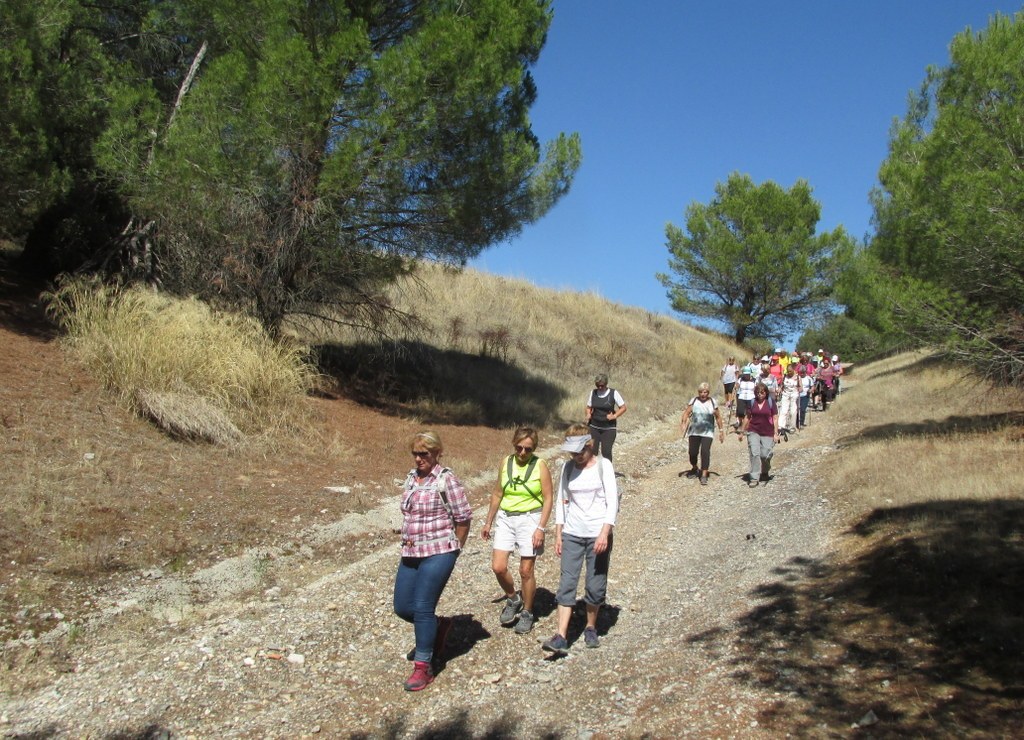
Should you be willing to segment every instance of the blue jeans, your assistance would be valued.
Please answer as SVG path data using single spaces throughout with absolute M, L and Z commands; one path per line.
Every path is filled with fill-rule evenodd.
M 801 427 L 806 426 L 806 412 L 809 405 L 810 397 L 810 392 L 808 394 L 800 397 L 799 400 L 798 422 Z
M 453 551 L 422 558 L 404 557 L 400 560 L 394 587 L 394 611 L 401 619 L 414 625 L 415 637 L 415 661 L 429 662 L 432 657 L 437 628 L 436 606 L 453 570 L 460 551 Z

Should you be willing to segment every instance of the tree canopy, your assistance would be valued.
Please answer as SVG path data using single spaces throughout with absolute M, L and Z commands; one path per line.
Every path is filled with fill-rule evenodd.
M 781 337 L 786 331 L 804 324 L 827 307 L 839 270 L 853 244 L 841 226 L 830 232 L 815 233 L 820 216 L 820 204 L 812 198 L 810 185 L 801 179 L 788 190 L 769 180 L 757 186 L 748 175 L 732 173 L 725 183 L 716 184 L 715 197 L 707 204 L 693 203 L 686 209 L 686 231 L 670 223 L 666 228 L 669 266 L 674 276 L 658 274 L 676 311 L 693 316 L 716 318 L 731 326 L 737 343 L 751 337 Z
M 409 268 L 409 258 L 429 257 L 459 264 L 543 215 L 569 188 L 581 157 L 578 136 L 565 134 L 542 146 L 532 131 L 527 113 L 537 94 L 529 69 L 538 59 L 551 18 L 549 3 L 535 0 L 403 0 L 274 0 L 256 5 L 230 0 L 114 0 L 100 11 L 86 3 L 12 0 L 27 19 L 21 27 L 39 27 L 43 11 L 61 9 L 85 19 L 67 19 L 57 37 L 89 40 L 89 51 L 69 60 L 71 69 L 92 59 L 103 68 L 88 78 L 94 87 L 73 91 L 58 106 L 63 114 L 84 100 L 97 101 L 73 180 L 118 201 L 109 211 L 124 239 L 113 244 L 119 255 L 83 255 L 80 262 L 134 267 L 171 289 L 244 308 L 274 330 L 287 315 L 305 314 L 329 320 L 361 320 L 386 307 L 375 298 L 378 287 Z M 52 212 L 39 217 L 53 233 L 68 217 Z M 44 115 L 43 105 L 21 106 L 29 120 Z M 23 75 L 41 77 L 40 65 L 28 60 Z M 63 53 L 60 43 L 39 58 L 56 59 Z
M 950 47 L 951 65 L 929 69 L 921 90 L 912 96 L 907 116 L 892 127 L 888 156 L 879 172 L 880 187 L 873 195 L 877 233 L 870 245 L 871 254 L 899 285 L 888 308 L 897 314 L 902 327 L 922 341 L 942 346 L 951 356 L 963 358 L 988 375 L 1024 383 L 1024 197 L 1024 15 L 1013 18 L 997 14 L 979 34 L 968 29 L 956 36 Z

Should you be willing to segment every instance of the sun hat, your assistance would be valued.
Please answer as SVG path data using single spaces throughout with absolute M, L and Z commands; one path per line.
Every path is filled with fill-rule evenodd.
M 567 436 L 561 448 L 562 451 L 572 453 L 577 453 L 582 452 L 588 442 L 592 439 L 590 435 L 587 435 L 583 435 L 568 437 Z

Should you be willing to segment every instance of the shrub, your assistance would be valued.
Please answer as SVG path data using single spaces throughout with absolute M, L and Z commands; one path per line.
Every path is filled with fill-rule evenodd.
M 154 419 L 152 408 L 144 409 L 140 399 L 153 398 L 153 394 L 170 394 L 177 398 L 198 398 L 197 405 L 220 411 L 234 425 L 246 433 L 269 432 L 298 413 L 298 401 L 313 387 L 315 379 L 302 346 L 272 341 L 256 321 L 242 316 L 217 312 L 196 299 L 175 299 L 141 287 L 117 288 L 86 278 L 64 280 L 47 298 L 49 312 L 67 333 L 67 342 L 102 383 L 130 407 Z M 169 420 L 163 428 L 173 427 Z

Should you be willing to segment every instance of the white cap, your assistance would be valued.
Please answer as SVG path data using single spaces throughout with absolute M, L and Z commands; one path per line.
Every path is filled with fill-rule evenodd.
M 591 439 L 591 436 L 588 434 L 579 436 L 567 437 L 561 448 L 562 451 L 572 453 L 578 453 L 582 451 L 586 445 Z

